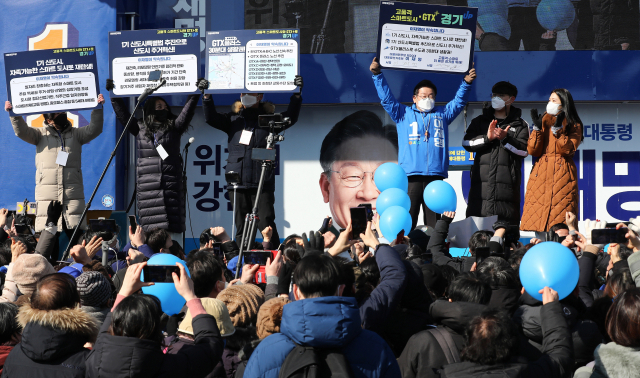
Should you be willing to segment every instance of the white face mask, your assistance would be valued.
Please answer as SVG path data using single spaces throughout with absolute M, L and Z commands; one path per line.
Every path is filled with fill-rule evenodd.
M 432 110 L 435 104 L 434 100 L 430 98 L 423 98 L 425 99 L 420 99 L 417 105 L 421 110 L 428 112 Z
M 562 105 L 551 102 L 550 101 L 547 105 L 546 110 L 548 114 L 554 115 L 558 114 L 559 110 L 559 107 Z
M 492 98 L 491 102 L 493 109 L 498 110 L 505 108 L 506 104 L 504 100 L 501 98 L 497 96 Z
M 252 95 L 246 94 L 241 96 L 241 103 L 246 107 L 250 107 L 256 104 L 257 102 L 257 97 Z

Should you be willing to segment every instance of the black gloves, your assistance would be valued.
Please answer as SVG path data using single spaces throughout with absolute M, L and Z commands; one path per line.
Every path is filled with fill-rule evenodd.
M 311 255 L 316 254 L 320 254 L 324 253 L 324 239 L 323 235 L 319 232 L 309 231 L 309 239 L 304 232 L 301 236 L 304 246 L 304 253 L 299 249 L 299 253 L 301 254 L 301 258 Z
M 532 121 L 534 124 L 534 129 L 537 130 L 541 130 L 542 128 L 542 119 L 544 115 L 539 115 L 537 109 L 532 109 L 531 111 L 531 115 Z
M 209 88 L 209 81 L 203 78 L 199 78 L 196 83 L 197 87 L 202 93 L 204 96 L 204 91 Z
M 298 75 L 296 75 L 294 80 L 294 84 L 298 87 L 300 88 L 300 94 L 304 85 L 302 76 Z
M 52 201 L 51 203 L 50 201 L 47 211 L 47 219 L 46 224 L 52 223 L 57 224 L 63 210 L 63 207 L 60 201 Z
M 444 215 L 441 215 L 441 220 L 445 221 L 447 224 L 451 224 L 453 220 L 453 218 L 450 218 Z
M 496 231 L 501 228 L 507 230 L 509 226 L 509 224 L 507 221 L 499 220 L 495 222 L 492 227 L 494 231 Z
M 106 82 L 106 89 L 107 91 L 111 91 L 115 88 L 114 81 L 111 79 L 107 79 Z
M 563 126 L 563 122 L 565 119 L 565 112 L 561 110 L 558 113 L 556 116 L 555 127 L 558 128 L 562 128 Z

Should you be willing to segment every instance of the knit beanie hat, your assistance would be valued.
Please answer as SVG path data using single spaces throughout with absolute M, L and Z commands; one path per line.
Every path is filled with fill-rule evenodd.
M 284 305 L 291 302 L 288 298 L 277 297 L 265 302 L 260 308 L 258 314 L 256 328 L 258 338 L 262 339 L 275 333 L 280 333 L 280 326 L 282 318 L 283 310 Z
M 225 303 L 232 321 L 235 327 L 245 327 L 256 323 L 257 314 L 260 306 L 264 303 L 264 293 L 260 288 L 252 284 L 232 285 L 225 289 L 216 297 Z
M 111 295 L 111 286 L 107 278 L 102 273 L 95 271 L 88 272 L 85 272 L 76 278 L 77 288 L 80 298 L 81 306 L 99 307 L 105 304 Z
M 11 272 L 15 283 L 20 291 L 24 295 L 31 295 L 35 290 L 37 281 L 42 277 L 56 272 L 52 265 L 48 262 L 46 258 L 38 254 L 21 254 L 16 260 L 11 267 Z
M 212 315 L 215 319 L 221 336 L 224 337 L 231 336 L 236 332 L 232 321 L 229 315 L 229 312 L 224 302 L 218 299 L 210 298 L 201 298 L 201 303 L 207 314 Z M 190 310 L 188 310 L 183 321 L 179 325 L 178 331 L 191 335 L 194 335 L 192 323 L 192 318 Z

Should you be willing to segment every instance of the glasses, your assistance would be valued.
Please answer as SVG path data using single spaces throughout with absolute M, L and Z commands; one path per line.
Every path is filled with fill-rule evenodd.
M 374 178 L 374 172 L 366 172 L 362 170 L 356 166 L 344 166 L 338 171 L 329 170 L 328 172 L 338 173 L 341 181 L 346 187 L 353 188 L 357 187 L 363 183 L 366 173 L 370 173 L 372 182 Z

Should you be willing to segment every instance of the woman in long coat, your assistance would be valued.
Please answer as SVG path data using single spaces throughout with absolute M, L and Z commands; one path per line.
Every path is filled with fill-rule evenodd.
M 524 231 L 534 231 L 539 232 L 548 231 L 553 225 L 565 222 L 566 211 L 578 214 L 579 208 L 579 197 L 577 169 L 573 157 L 583 139 L 583 126 L 575 108 L 573 99 L 569 91 L 565 89 L 556 89 L 551 93 L 546 111 L 543 115 L 539 116 L 536 108 L 531 111 L 532 118 L 534 125 L 528 141 L 528 153 L 538 159 L 535 163 L 529 177 L 520 229 Z

